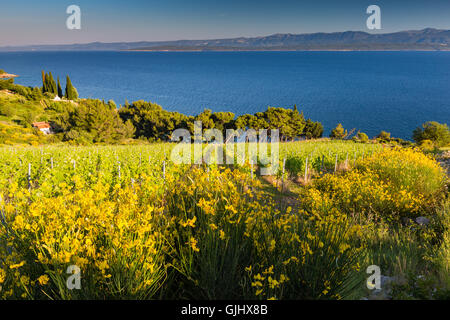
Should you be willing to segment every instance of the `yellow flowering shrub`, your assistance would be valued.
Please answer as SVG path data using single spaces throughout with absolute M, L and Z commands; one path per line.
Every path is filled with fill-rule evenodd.
M 393 148 L 395 149 L 387 149 L 363 160 L 360 160 L 357 164 L 357 168 L 362 171 L 366 171 L 375 173 L 381 181 L 391 186 L 392 193 L 405 191 L 423 199 L 423 205 L 427 207 L 434 206 L 442 201 L 443 190 L 447 178 L 445 172 L 438 162 L 426 155 L 418 149 Z
M 180 295 L 185 298 L 214 299 L 236 299 L 240 298 L 257 299 L 292 299 L 311 298 L 336 299 L 348 293 L 343 288 L 351 288 L 357 281 L 350 284 L 350 280 L 355 280 L 359 268 L 358 261 L 362 253 L 362 247 L 354 243 L 360 232 L 359 228 L 352 227 L 346 216 L 337 211 L 325 217 L 316 212 L 310 215 L 305 212 L 293 212 L 291 207 L 281 211 L 275 200 L 263 192 L 259 180 L 251 180 L 247 172 L 236 170 L 213 168 L 207 174 L 202 168 L 192 168 L 166 195 L 167 207 L 166 224 L 170 226 L 166 231 L 166 237 L 171 239 L 169 255 L 173 268 L 178 271 L 177 284 L 183 283 Z
M 3 283 L 0 295 L 4 298 L 43 298 L 50 297 L 58 299 L 83 298 L 99 299 L 124 297 L 133 298 L 151 298 L 160 287 L 165 276 L 164 257 L 162 253 L 163 240 L 158 228 L 158 217 L 162 210 L 157 204 L 158 199 L 145 197 L 146 186 L 112 187 L 112 193 L 107 192 L 110 186 L 99 183 L 89 189 L 70 190 L 62 185 L 61 194 L 54 197 L 36 197 L 31 203 L 28 197 L 11 195 L 7 205 L 3 200 L 0 205 L 5 208 L 3 222 L 0 226 L 0 259 L 2 268 L 1 279 Z M 75 265 L 81 269 L 82 290 L 69 290 L 66 284 L 67 275 L 66 270 L 71 265 Z
M 349 295 L 356 286 L 360 285 L 359 268 L 359 262 L 364 254 L 364 247 L 357 241 L 361 235 L 361 227 L 351 223 L 347 216 L 334 210 L 325 216 L 318 212 L 308 213 L 303 211 L 288 213 L 280 213 L 275 218 L 266 213 L 259 217 L 259 228 L 254 228 L 252 237 L 255 245 L 258 258 L 254 265 L 250 266 L 246 269 L 252 280 L 251 285 L 256 298 L 265 299 L 340 299 Z
M 179 293 L 184 298 L 207 299 L 223 299 L 238 298 L 241 293 L 242 278 L 246 276 L 243 268 L 250 263 L 252 256 L 252 241 L 247 226 L 251 218 L 260 207 L 258 200 L 259 196 L 256 190 L 259 184 L 257 180 L 251 180 L 247 173 L 237 170 L 211 168 L 207 173 L 203 168 L 193 167 L 167 193 L 165 198 L 167 202 L 166 215 L 167 222 L 166 237 L 169 241 L 170 250 L 168 254 L 171 265 L 179 272 L 178 283 L 183 283 L 183 291 Z
M 318 210 L 325 213 L 335 208 L 342 212 L 352 215 L 363 215 L 367 217 L 380 218 L 396 221 L 405 216 L 412 217 L 432 212 L 433 207 L 441 198 L 443 194 L 442 190 L 445 175 L 437 163 L 423 154 L 414 150 L 406 149 L 392 149 L 375 155 L 358 162 L 357 169 L 337 175 L 327 174 L 315 181 L 311 186 L 301 191 L 301 200 L 303 208 L 308 211 Z
M 183 168 L 173 168 L 162 181 L 161 176 L 143 173 L 132 183 L 106 176 L 90 174 L 54 176 L 30 190 L 13 181 L 0 200 L 1 215 L 0 232 L 0 296 L 5 299 L 100 299 L 119 298 L 142 299 L 156 298 L 247 299 L 339 298 L 345 295 L 343 288 L 350 287 L 349 282 L 357 272 L 361 247 L 353 243 L 360 229 L 351 226 L 345 216 L 336 210 L 324 218 L 316 209 L 313 213 L 280 208 L 276 200 L 264 192 L 259 181 L 251 178 L 247 168 L 236 169 L 212 167 L 208 170 L 196 166 Z M 66 284 L 68 267 L 74 265 L 80 268 L 81 290 L 70 290 Z

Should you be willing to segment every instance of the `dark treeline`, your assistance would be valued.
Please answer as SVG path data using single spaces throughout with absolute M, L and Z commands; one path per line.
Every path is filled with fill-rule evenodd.
M 182 128 L 187 129 L 193 134 L 195 121 L 201 121 L 203 130 L 210 129 L 219 129 L 226 136 L 226 129 L 280 129 L 280 141 L 289 141 L 298 137 L 307 138 L 320 138 L 323 133 L 323 124 L 305 118 L 302 112 L 298 111 L 296 105 L 292 108 L 278 108 L 270 107 L 264 112 L 236 116 L 230 112 L 213 112 L 207 109 L 195 116 L 190 116 L 177 112 L 172 112 L 165 110 L 160 106 L 151 102 L 137 101 L 130 104 L 128 102 L 118 108 L 112 99 L 106 103 L 100 100 L 88 99 L 78 99 L 78 93 L 67 76 L 66 87 L 64 94 L 58 77 L 56 82 L 51 73 L 42 72 L 42 87 L 27 87 L 15 84 L 13 79 L 5 80 L 0 80 L 0 90 L 7 89 L 24 97 L 30 105 L 29 111 L 20 123 L 29 128 L 34 121 L 45 121 L 49 122 L 54 133 L 51 140 L 55 142 L 64 141 L 82 144 L 97 143 L 115 143 L 132 138 L 150 141 L 170 141 L 173 130 Z M 9 112 L 11 118 L 17 118 L 20 110 L 14 111 L 14 106 L 9 106 L 13 112 Z M 58 97 L 66 99 L 58 101 L 53 98 Z
M 269 107 L 266 111 L 253 114 L 246 114 L 238 116 L 230 112 L 212 112 L 209 108 L 194 116 L 190 116 L 165 110 L 157 104 L 140 100 L 131 104 L 127 102 L 118 108 L 111 99 L 107 104 L 103 101 L 90 99 L 78 99 L 78 94 L 69 77 L 66 78 L 66 87 L 63 91 L 59 77 L 55 80 L 53 74 L 42 71 L 42 87 L 27 87 L 15 84 L 13 79 L 0 81 L 0 89 L 6 89 L 15 92 L 24 97 L 35 105 L 34 111 L 27 112 L 27 118 L 23 122 L 25 126 L 30 126 L 35 121 L 49 121 L 54 133 L 54 140 L 61 141 L 72 141 L 76 143 L 115 143 L 126 139 L 135 138 L 150 141 L 170 141 L 172 132 L 177 129 L 187 129 L 193 134 L 195 121 L 201 121 L 203 130 L 212 129 L 219 129 L 225 137 L 227 129 L 257 130 L 264 129 L 280 129 L 280 141 L 291 141 L 299 137 L 311 139 L 323 137 L 323 124 L 305 118 L 303 112 L 299 112 L 296 106 L 292 108 L 281 108 Z M 56 96 L 65 100 L 57 101 Z M 44 107 L 39 111 L 40 106 Z
M 97 143 L 116 143 L 126 139 L 132 138 L 135 130 L 130 121 L 125 122 L 120 118 L 115 105 L 111 103 L 107 104 L 102 101 L 89 99 L 87 100 L 80 100 L 76 104 L 68 102 L 53 102 L 46 108 L 48 113 L 51 115 L 49 120 L 56 137 L 61 141 L 71 141 L 82 144 Z
M 279 129 L 281 141 L 293 140 L 298 137 L 304 137 L 309 139 L 322 137 L 323 127 L 321 123 L 304 118 L 303 112 L 299 112 L 296 106 L 291 109 L 270 107 L 264 112 L 259 112 L 255 114 L 246 114 L 236 117 L 232 112 L 212 112 L 209 108 L 195 116 L 189 116 L 176 112 L 165 111 L 160 105 L 140 100 L 131 104 L 127 103 L 119 108 L 119 114 L 127 128 L 125 138 L 129 136 L 131 126 L 134 126 L 134 138 L 144 138 L 150 141 L 170 141 L 173 130 L 182 128 L 187 129 L 193 134 L 195 121 L 201 121 L 203 129 L 218 129 L 226 136 L 226 129 L 253 129 L 257 130 L 264 129 Z M 70 100 L 78 99 L 78 93 L 67 75 L 65 93 L 63 97 L 59 78 L 55 81 L 51 72 L 47 74 L 42 70 L 42 92 Z M 70 123 L 64 124 L 58 120 L 57 128 L 70 127 Z M 85 132 L 81 134 L 70 134 L 66 132 L 66 136 L 86 136 Z M 98 101 L 90 108 L 99 109 Z M 77 124 L 81 131 L 86 126 L 82 124 Z M 116 105 L 111 100 L 106 106 Z M 72 127 L 69 132 L 74 132 Z M 103 101 L 101 105 L 106 105 Z
M 195 116 L 189 116 L 176 112 L 165 111 L 161 106 L 150 102 L 141 101 L 137 101 L 131 104 L 127 103 L 119 109 L 119 114 L 124 122 L 129 121 L 135 127 L 135 138 L 144 138 L 154 141 L 166 141 L 170 140 L 173 130 L 181 128 L 188 129 L 193 134 L 195 121 L 201 121 L 203 130 L 210 129 L 219 129 L 226 137 L 226 129 L 253 129 L 257 130 L 262 129 L 280 129 L 280 141 L 287 141 L 292 140 L 297 137 L 314 138 L 320 138 L 323 133 L 323 127 L 321 123 L 312 121 L 310 118 L 306 120 L 302 112 L 299 112 L 296 106 L 291 109 L 270 107 L 264 112 L 259 112 L 255 114 L 246 114 L 236 117 L 232 112 L 216 112 L 206 109 L 201 113 Z

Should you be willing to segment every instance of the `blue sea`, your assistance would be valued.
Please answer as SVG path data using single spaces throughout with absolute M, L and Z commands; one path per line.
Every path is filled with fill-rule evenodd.
M 41 70 L 51 71 L 54 77 L 60 76 L 63 87 L 67 73 L 83 98 L 113 99 L 118 105 L 141 99 L 154 102 L 169 110 L 194 115 L 207 108 L 217 111 L 231 111 L 237 115 L 264 111 L 268 106 L 291 107 L 295 104 L 307 117 L 324 124 L 326 135 L 339 122 L 346 128 L 360 130 L 372 137 L 382 130 L 389 131 L 395 137 L 410 139 L 412 131 L 423 122 L 431 120 L 450 123 L 450 52 L 12 52 L 0 54 L 0 68 L 20 76 L 15 82 L 29 86 L 41 86 Z

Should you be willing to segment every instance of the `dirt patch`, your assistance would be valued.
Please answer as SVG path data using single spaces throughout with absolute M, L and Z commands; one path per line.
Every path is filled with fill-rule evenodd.
M 6 89 L 2 90 L 0 90 L 0 92 L 5 94 L 8 95 L 16 95 L 14 93 Z

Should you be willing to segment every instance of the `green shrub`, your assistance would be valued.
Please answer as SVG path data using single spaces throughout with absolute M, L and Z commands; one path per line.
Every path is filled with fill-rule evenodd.
M 382 142 L 390 142 L 391 138 L 391 134 L 390 133 L 385 131 L 382 131 L 376 136 L 377 140 L 378 140 Z
M 434 143 L 430 140 L 422 140 L 420 143 L 419 147 L 423 150 L 426 151 L 432 151 L 434 148 Z
M 393 275 L 402 277 L 406 277 L 411 272 L 416 273 L 425 272 L 430 265 L 425 259 L 431 247 L 429 235 L 425 234 L 427 230 L 419 229 L 414 229 L 409 226 L 396 225 L 395 227 L 379 223 L 367 228 L 364 234 L 363 241 L 365 242 L 368 253 L 366 265 L 378 265 L 381 269 L 383 275 Z
M 445 284 L 448 290 L 450 290 L 450 199 L 447 199 L 444 204 L 442 208 L 438 212 L 438 216 L 439 222 L 441 226 L 440 235 L 440 240 L 438 252 L 436 258 L 436 263 L 437 263 L 441 281 Z
M 426 140 L 432 141 L 437 147 L 441 147 L 450 144 L 450 131 L 447 124 L 441 124 L 434 121 L 424 123 L 421 127 L 416 128 L 413 133 L 413 139 L 419 144 Z
M 3 104 L 1 105 L 0 106 L 0 114 L 5 116 L 9 118 L 15 115 L 14 109 L 11 105 L 7 104 Z
M 344 129 L 341 123 L 339 123 L 331 132 L 330 137 L 336 139 L 343 139 L 347 137 L 348 133 L 348 131 Z
M 368 136 L 367 135 L 367 134 L 358 131 L 358 133 L 353 138 L 354 141 L 356 142 L 367 143 L 369 140 Z
M 296 177 L 300 175 L 304 170 L 305 164 L 305 160 L 301 157 L 288 157 L 285 164 L 285 168 L 291 177 Z
M 14 84 L 14 79 L 9 79 L 7 80 L 0 80 L 0 90 L 6 90 L 4 89 L 10 90 L 11 88 Z

